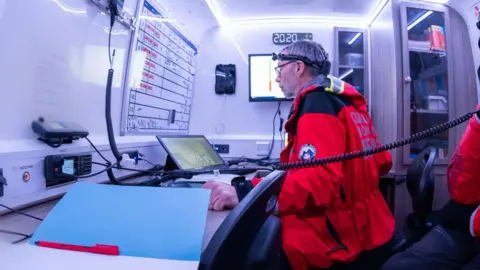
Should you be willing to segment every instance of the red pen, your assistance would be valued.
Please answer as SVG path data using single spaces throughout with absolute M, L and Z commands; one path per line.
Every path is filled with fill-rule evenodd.
M 82 246 L 78 245 L 64 244 L 52 242 L 40 241 L 38 241 L 34 243 L 39 246 L 44 247 L 73 251 L 86 252 L 107 255 L 119 255 L 119 250 L 118 246 L 106 245 L 95 244 L 94 246 Z

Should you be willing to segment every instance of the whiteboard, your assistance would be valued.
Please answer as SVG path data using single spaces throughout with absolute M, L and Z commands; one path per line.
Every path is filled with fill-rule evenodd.
M 193 92 L 197 51 L 196 46 L 179 31 L 169 19 L 162 15 L 161 8 L 156 0 L 140 0 L 137 19 L 139 23 L 132 40 L 127 76 L 128 78 L 124 91 L 124 102 L 122 112 L 122 120 L 121 135 L 160 134 L 187 134 L 188 132 Z
M 37 137 L 31 130 L 31 122 L 41 116 L 50 121 L 58 121 L 75 122 L 89 131 L 92 136 L 106 136 L 105 114 L 105 88 L 109 66 L 107 46 L 108 42 L 109 16 L 90 0 L 0 0 L 0 75 L 0 141 L 29 140 Z M 111 43 L 116 52 L 114 67 L 115 71 L 112 94 L 112 113 L 114 126 L 118 135 L 120 128 L 120 114 L 122 107 L 124 82 L 126 78 L 126 67 L 132 32 L 120 23 L 115 22 Z M 136 14 L 137 0 L 125 0 L 125 11 Z

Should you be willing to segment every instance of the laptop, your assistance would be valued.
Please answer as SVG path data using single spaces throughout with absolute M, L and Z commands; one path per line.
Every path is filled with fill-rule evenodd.
M 167 160 L 165 166 L 165 170 L 173 170 L 177 169 L 186 170 L 224 170 L 230 168 L 218 154 L 213 147 L 203 135 L 158 135 L 156 137 L 167 153 Z

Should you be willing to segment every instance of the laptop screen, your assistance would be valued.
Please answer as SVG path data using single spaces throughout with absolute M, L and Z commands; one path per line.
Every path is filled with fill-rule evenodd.
M 216 166 L 225 164 L 222 158 L 215 152 L 213 148 L 204 136 L 190 136 L 157 136 L 157 138 L 170 156 L 175 162 L 180 169 L 200 169 L 202 168 Z

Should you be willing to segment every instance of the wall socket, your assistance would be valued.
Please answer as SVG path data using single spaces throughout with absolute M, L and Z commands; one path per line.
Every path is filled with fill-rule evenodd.
M 267 141 L 258 141 L 256 142 L 257 148 L 257 156 L 264 156 L 264 157 L 269 155 L 270 149 L 270 145 L 271 143 Z

